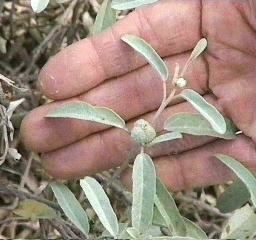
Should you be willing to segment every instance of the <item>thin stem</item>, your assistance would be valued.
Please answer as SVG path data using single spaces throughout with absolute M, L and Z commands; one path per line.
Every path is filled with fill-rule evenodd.
M 188 68 L 192 61 L 191 56 L 186 62 L 181 72 L 180 77 L 183 77 Z
M 152 123 L 154 124 L 161 113 L 164 109 L 165 107 L 165 103 L 167 96 L 167 88 L 166 83 L 164 80 L 162 85 L 163 87 L 163 98 L 160 106 L 153 118 Z
M 143 154 L 145 149 L 144 146 L 141 146 L 140 153 Z
M 176 92 L 176 88 L 174 88 L 167 99 L 166 98 L 165 107 L 168 106 L 173 99 L 174 96 Z
M 178 63 L 176 63 L 175 65 L 174 76 L 173 74 L 172 85 L 175 86 L 176 86 L 176 83 L 179 77 L 179 73 L 180 67 Z
M 164 100 L 159 108 L 156 113 L 154 117 L 152 123 L 153 121 L 153 125 L 155 123 L 157 119 L 163 111 L 167 105 L 171 102 L 176 92 L 176 88 L 174 88 L 167 99 Z

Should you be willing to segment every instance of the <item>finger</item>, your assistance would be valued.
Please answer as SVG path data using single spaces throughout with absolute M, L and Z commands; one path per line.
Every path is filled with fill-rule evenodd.
M 118 129 L 111 130 L 106 130 L 112 132 L 103 132 L 96 134 L 63 148 L 42 155 L 42 165 L 51 176 L 57 179 L 77 179 L 85 176 L 94 174 L 109 169 L 120 166 L 121 164 L 129 159 L 134 159 L 139 151 L 139 146 L 132 140 L 128 134 L 125 134 Z M 149 150 L 150 154 L 155 157 L 167 154 L 177 154 L 181 152 L 189 150 L 213 141 L 213 139 L 209 137 L 186 136 L 182 139 L 175 140 L 171 142 L 162 144 Z
M 213 156 L 219 153 L 225 154 L 233 157 L 249 168 L 253 171 L 256 171 L 256 149 L 254 144 L 250 138 L 241 135 L 234 140 L 217 140 L 213 143 L 176 155 L 160 157 L 154 160 L 157 172 L 157 173 L 167 186 L 174 191 L 179 191 L 185 189 L 191 189 L 197 187 L 202 187 L 226 182 L 235 178 L 235 175 L 222 163 Z M 123 180 L 126 186 L 131 187 L 131 170 L 129 170 L 123 175 Z
M 93 89 L 87 93 L 79 96 L 80 100 L 99 106 L 104 106 L 112 109 L 122 116 L 126 121 L 138 116 L 152 111 L 158 108 L 162 99 L 162 82 L 157 78 L 157 74 L 149 65 L 114 80 L 103 83 L 101 86 Z M 106 126 L 91 123 L 87 121 L 83 121 L 63 119 L 49 119 L 45 118 L 47 114 L 64 105 L 69 102 L 77 100 L 77 97 L 70 100 L 58 101 L 34 110 L 26 117 L 21 126 L 21 135 L 24 143 L 31 149 L 38 152 L 43 152 L 50 151 L 69 144 L 81 139 L 91 134 L 106 128 Z M 207 78 L 206 67 L 204 62 L 201 58 L 190 68 L 185 77 L 190 83 L 190 87 L 201 93 L 207 92 Z M 175 62 L 179 62 L 182 66 L 189 56 L 189 52 L 178 56 L 168 58 L 167 63 L 170 68 L 174 67 Z M 182 111 L 184 109 L 178 108 Z
M 145 64 L 145 60 L 139 56 L 129 47 L 120 40 L 121 35 L 129 33 L 142 37 L 152 45 L 163 57 L 184 52 L 192 49 L 200 38 L 200 6 L 199 1 L 185 1 L 179 2 L 172 0 L 168 0 L 151 7 L 141 9 L 132 13 L 128 16 L 119 22 L 110 30 L 92 38 L 83 40 L 63 50 L 49 61 L 43 69 L 40 75 L 40 79 L 41 87 L 46 96 L 53 99 L 63 99 L 78 95 L 96 86 L 107 79 L 122 75 L 135 69 Z
M 92 135 L 79 141 L 62 148 L 56 150 L 42 155 L 42 160 L 43 164 L 50 174 L 57 178 L 74 178 L 92 174 L 111 168 L 119 166 L 121 163 L 129 158 L 133 158 L 138 151 L 138 147 L 128 134 L 122 130 L 113 128 Z M 209 137 L 189 137 L 179 140 L 170 142 L 170 143 L 155 147 L 150 150 L 150 154 L 153 156 L 160 156 L 164 154 L 171 154 L 191 149 L 203 145 L 213 140 Z M 158 129 L 159 130 L 166 118 L 180 111 L 181 109 L 186 112 L 195 112 L 188 103 L 182 103 L 177 105 L 167 108 L 159 120 Z M 153 118 L 153 113 L 143 116 L 143 118 L 149 121 Z M 214 98 L 210 100 L 214 103 Z
M 256 144 L 256 112 L 253 110 L 256 109 L 256 101 L 255 92 L 256 86 L 255 77 L 249 76 L 245 76 L 247 77 L 237 79 L 233 79 L 233 81 L 229 82 L 216 86 L 212 89 L 214 94 L 218 97 L 218 104 L 222 110 L 228 117 L 232 119 L 239 129 L 243 131 L 247 136 L 251 137 Z

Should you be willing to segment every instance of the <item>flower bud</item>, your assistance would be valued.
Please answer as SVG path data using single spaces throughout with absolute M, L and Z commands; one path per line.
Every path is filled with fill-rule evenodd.
M 134 140 L 142 145 L 145 145 L 152 141 L 156 136 L 156 132 L 154 128 L 146 121 L 142 119 L 136 121 L 132 130 L 131 131 L 131 136 Z
M 175 84 L 177 85 L 175 86 L 179 86 L 177 87 L 182 88 L 186 87 L 187 83 L 187 81 L 183 78 L 178 78 Z

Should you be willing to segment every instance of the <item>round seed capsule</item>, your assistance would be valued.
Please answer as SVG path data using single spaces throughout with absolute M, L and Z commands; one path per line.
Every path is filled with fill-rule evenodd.
M 134 140 L 142 145 L 145 145 L 152 141 L 156 136 L 156 132 L 154 128 L 146 121 L 142 119 L 136 121 L 132 130 L 131 131 L 131 136 Z

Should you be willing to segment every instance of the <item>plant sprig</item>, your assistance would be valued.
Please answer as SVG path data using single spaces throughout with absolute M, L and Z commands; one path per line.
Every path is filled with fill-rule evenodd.
M 112 239 L 185 239 L 207 239 L 206 234 L 196 225 L 181 216 L 172 196 L 157 177 L 153 161 L 150 156 L 145 153 L 145 149 L 164 142 L 182 138 L 182 134 L 204 135 L 228 139 L 235 139 L 237 129 L 229 119 L 224 118 L 214 106 L 207 102 L 204 98 L 194 91 L 186 88 L 188 81 L 185 77 L 187 71 L 197 57 L 203 53 L 207 46 L 207 42 L 205 38 L 199 40 L 182 69 L 176 62 L 173 75 L 164 61 L 150 45 L 145 40 L 133 35 L 125 35 L 120 39 L 144 57 L 147 62 L 158 72 L 162 82 L 162 101 L 153 118 L 152 124 L 142 119 L 136 121 L 130 135 L 141 146 L 141 152 L 136 157 L 133 168 L 133 185 L 132 226 L 119 224 L 116 216 L 107 195 L 101 186 L 95 179 L 88 177 L 79 181 L 87 198 Z M 77 102 L 63 107 L 48 115 L 51 118 L 70 118 L 91 121 L 127 130 L 125 122 L 120 116 L 111 109 L 92 106 L 83 102 Z M 89 223 L 85 212 L 67 187 L 62 184 L 53 184 L 52 188 L 57 199 L 67 217 L 87 236 L 89 233 Z M 93 33 L 97 33 L 106 29 L 116 21 L 116 13 L 110 6 L 117 10 L 126 10 L 157 2 L 157 0 L 112 0 L 104 0 L 96 20 Z M 238 211 L 231 217 L 223 231 L 222 237 L 226 238 L 230 237 L 234 238 L 247 239 L 252 236 L 256 220 L 256 215 L 250 207 L 246 206 Z M 193 114 L 185 113 L 177 114 L 166 120 L 163 128 L 169 132 L 158 136 L 154 126 L 164 110 L 178 95 L 189 102 L 200 114 Z M 256 205 L 255 199 L 256 195 L 255 187 L 256 179 L 244 166 L 231 157 L 217 154 L 217 158 L 236 173 L 247 188 L 253 204 Z M 170 236 L 153 236 L 149 231 L 156 225 L 166 226 L 171 232 Z M 48 4 L 50 0 L 31 0 L 31 5 L 35 12 L 41 12 Z M 241 236 L 241 231 L 247 231 L 247 236 Z M 172 88 L 168 89 L 170 81 Z M 243 214 L 248 218 L 242 218 Z

